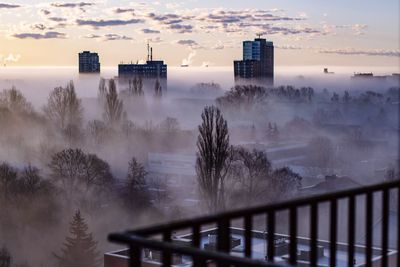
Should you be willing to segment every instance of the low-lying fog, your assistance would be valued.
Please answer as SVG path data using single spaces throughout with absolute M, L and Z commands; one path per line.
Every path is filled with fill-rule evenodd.
M 198 182 L 196 168 L 197 146 L 202 113 L 206 106 L 215 106 L 221 111 L 229 130 L 226 165 L 223 203 L 218 210 L 238 208 L 313 194 L 319 194 L 398 178 L 399 90 L 399 77 L 354 80 L 350 78 L 355 72 L 373 72 L 375 76 L 399 73 L 399 68 L 329 67 L 330 74 L 325 74 L 323 66 L 301 67 L 276 67 L 274 87 L 245 84 L 235 87 L 232 68 L 215 67 L 201 68 L 168 68 L 168 81 L 143 81 L 143 90 L 138 85 L 140 80 L 118 81 L 116 68 L 103 68 L 101 74 L 81 75 L 73 67 L 0 67 L 0 252 L 3 245 L 10 252 L 15 266 L 55 266 L 59 260 L 54 254 L 60 255 L 73 216 L 79 209 L 98 243 L 99 256 L 115 247 L 107 242 L 107 233 L 217 211 L 207 209 L 210 199 L 205 198 Z M 254 227 L 263 230 L 265 225 L 256 223 Z M 287 226 L 282 218 L 282 229 Z M 112 81 L 115 77 L 116 92 Z M 308 235 L 300 229 L 299 234 Z M 102 77 L 105 84 L 100 87 Z

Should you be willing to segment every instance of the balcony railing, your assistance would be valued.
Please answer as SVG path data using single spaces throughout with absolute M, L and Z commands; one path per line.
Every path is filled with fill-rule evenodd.
M 120 233 L 109 234 L 109 241 L 125 244 L 129 247 L 129 267 L 142 267 L 142 257 L 144 248 L 161 252 L 162 258 L 162 265 L 167 267 L 172 266 L 173 255 L 184 255 L 190 257 L 192 266 L 235 266 L 239 267 L 266 266 L 283 266 L 282 263 L 274 262 L 275 256 L 274 236 L 276 232 L 276 214 L 285 210 L 288 214 L 288 259 L 284 266 L 297 266 L 298 260 L 298 232 L 299 210 L 305 207 L 309 208 L 309 247 L 310 251 L 309 266 L 317 266 L 318 254 L 318 233 L 319 227 L 327 227 L 329 238 L 329 266 L 337 266 L 338 226 L 338 208 L 339 202 L 345 202 L 348 208 L 346 216 L 347 224 L 345 229 L 347 236 L 346 254 L 348 267 L 355 267 L 355 257 L 356 229 L 361 225 L 365 226 L 365 266 L 373 267 L 373 253 L 375 253 L 373 241 L 374 227 L 374 218 L 379 210 L 381 221 L 379 255 L 380 266 L 400 266 L 400 257 L 389 262 L 388 256 L 389 250 L 389 236 L 396 232 L 394 249 L 400 251 L 400 221 L 399 217 L 400 195 L 400 180 L 390 182 L 321 195 L 302 198 L 285 202 L 238 210 L 186 220 Z M 266 247 L 266 260 L 256 260 L 252 258 L 252 240 L 253 218 L 261 215 L 266 215 L 266 231 L 268 235 Z M 244 257 L 230 255 L 231 222 L 242 219 L 244 227 Z M 201 228 L 211 224 L 216 225 L 216 247 L 214 251 L 205 250 L 201 248 Z M 173 242 L 173 232 L 191 229 L 191 246 L 183 246 Z M 329 208 L 329 225 L 319 225 L 319 206 L 327 203 Z M 390 201 L 396 210 L 396 231 L 389 230 Z M 362 219 L 356 217 L 356 210 L 361 208 L 366 209 Z M 359 207 L 357 201 L 360 197 L 364 199 L 363 207 Z M 374 201 L 378 204 L 380 209 L 374 209 Z M 155 239 L 156 235 L 163 238 Z

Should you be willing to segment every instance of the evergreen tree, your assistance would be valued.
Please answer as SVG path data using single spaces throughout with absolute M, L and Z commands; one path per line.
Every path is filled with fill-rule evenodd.
M 10 254 L 6 247 L 3 247 L 0 251 L 0 267 L 10 267 L 12 259 Z
M 62 256 L 55 255 L 59 262 L 59 267 L 95 267 L 100 265 L 99 254 L 97 250 L 97 242 L 93 238 L 92 233 L 88 233 L 88 227 L 86 223 L 79 210 L 75 214 L 71 223 L 69 231 L 71 234 L 71 236 L 66 238 L 66 242 L 64 244 L 64 248 L 62 248 Z

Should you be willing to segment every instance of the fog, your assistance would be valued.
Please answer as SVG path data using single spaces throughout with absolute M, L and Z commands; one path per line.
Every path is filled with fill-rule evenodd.
M 243 208 L 242 198 L 249 205 L 253 205 L 331 191 L 380 182 L 398 177 L 399 79 L 391 78 L 384 81 L 356 80 L 350 78 L 354 72 L 372 72 L 376 75 L 390 75 L 400 71 L 396 68 L 342 67 L 328 67 L 333 74 L 323 74 L 323 66 L 303 67 L 276 67 L 274 89 L 269 86 L 248 88 L 248 84 L 234 89 L 235 83 L 232 69 L 223 67 L 203 67 L 169 68 L 168 81 L 160 81 L 161 95 L 154 92 L 155 80 L 143 81 L 143 94 L 131 94 L 129 85 L 132 81 L 118 81 L 116 68 L 103 68 L 101 75 L 80 75 L 73 67 L 0 67 L 0 164 L 4 164 L 0 170 L 0 215 L 0 250 L 3 245 L 10 251 L 16 266 L 56 266 L 57 258 L 53 255 L 60 253 L 73 214 L 79 209 L 98 243 L 97 249 L 102 254 L 116 247 L 107 242 L 107 235 L 112 232 L 209 213 L 207 209 L 199 209 L 206 200 L 199 192 L 196 177 L 196 145 L 204 107 L 217 106 L 228 123 L 230 145 L 250 152 L 256 149 L 263 152 L 271 163 L 271 167 L 265 168 L 271 181 L 258 181 L 261 192 L 243 192 L 238 189 L 238 185 L 247 183 L 247 173 L 240 171 L 242 162 L 235 158 L 226 183 L 227 198 L 224 209 Z M 83 191 L 83 184 L 66 186 L 62 174 L 57 174 L 58 159 L 69 155 L 59 153 L 68 149 L 81 149 L 82 153 L 74 153 L 89 162 L 96 154 L 96 164 L 100 164 L 102 178 L 112 180 L 89 186 Z M 82 110 L 76 109 L 70 128 L 62 126 L 50 114 L 49 96 L 57 86 L 66 89 L 72 80 Z M 8 186 L 6 182 L 25 178 L 24 172 L 28 166 L 36 167 L 41 178 L 51 184 L 44 191 L 42 183 L 32 196 Z M 122 101 L 123 106 L 115 120 L 107 111 L 105 101 L 99 92 L 100 78 L 105 78 L 109 94 L 109 79 L 116 79 L 118 96 L 115 102 Z M 129 173 L 133 157 L 145 170 L 143 185 L 133 194 L 127 181 L 136 173 Z M 273 181 L 285 166 L 292 171 L 281 175 L 291 185 L 283 187 Z M 318 191 L 315 186 L 328 181 L 326 175 L 341 182 L 328 184 L 328 191 Z M 21 93 L 25 99 L 6 95 L 13 86 Z M 268 196 L 254 199 L 245 196 L 251 193 Z M 280 190 L 281 199 L 274 195 L 273 185 Z M 11 179 L 10 171 L 8 165 L 18 174 Z M 72 179 L 80 173 L 67 176 Z

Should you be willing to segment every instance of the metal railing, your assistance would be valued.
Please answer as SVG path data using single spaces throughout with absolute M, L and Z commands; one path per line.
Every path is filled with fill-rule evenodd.
M 359 218 L 356 218 L 357 203 L 356 198 L 362 196 L 365 200 L 365 217 L 361 218 L 365 223 L 365 266 L 372 267 L 373 249 L 373 225 L 374 207 L 374 201 L 379 193 L 381 216 L 382 220 L 380 252 L 381 267 L 389 266 L 388 257 L 390 197 L 394 194 L 397 211 L 396 221 L 397 235 L 396 251 L 400 250 L 400 221 L 399 217 L 400 195 L 400 180 L 385 183 L 342 191 L 292 200 L 279 203 L 226 212 L 218 214 L 164 224 L 126 232 L 110 234 L 108 239 L 113 242 L 129 245 L 129 267 L 141 267 L 143 249 L 152 249 L 162 252 L 162 265 L 167 267 L 172 266 L 172 255 L 183 255 L 191 257 L 193 266 L 206 266 L 210 261 L 217 266 L 255 267 L 260 266 L 283 266 L 273 261 L 275 257 L 274 237 L 276 230 L 276 213 L 283 211 L 287 211 L 289 215 L 288 254 L 288 260 L 285 266 L 296 266 L 298 258 L 298 209 L 309 206 L 310 213 L 309 228 L 310 232 L 309 241 L 310 251 L 309 266 L 317 266 L 318 257 L 317 253 L 319 220 L 319 205 L 329 203 L 329 266 L 337 267 L 338 223 L 338 207 L 339 201 L 346 201 L 348 206 L 347 217 L 347 267 L 354 267 L 355 254 L 356 230 L 356 222 L 359 226 Z M 253 218 L 260 215 L 267 215 L 266 230 L 268 234 L 266 250 L 266 260 L 261 261 L 252 259 L 252 240 Z M 244 257 L 230 256 L 230 230 L 231 222 L 238 219 L 243 220 L 244 230 Z M 217 237 L 216 250 L 212 251 L 201 249 L 201 227 L 210 224 L 215 224 Z M 172 234 L 176 231 L 185 230 L 191 228 L 192 246 L 183 246 L 172 242 Z M 158 235 L 162 235 L 162 240 L 153 239 Z M 400 266 L 400 259 L 398 255 L 396 266 Z

